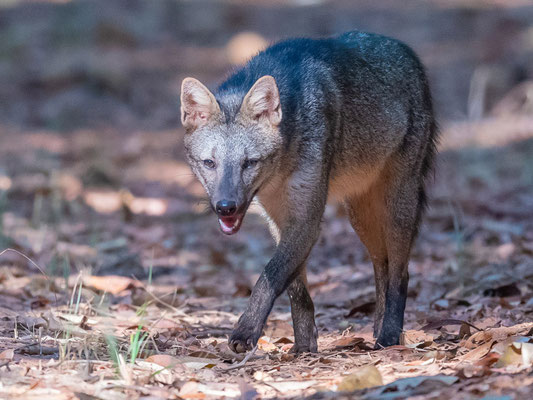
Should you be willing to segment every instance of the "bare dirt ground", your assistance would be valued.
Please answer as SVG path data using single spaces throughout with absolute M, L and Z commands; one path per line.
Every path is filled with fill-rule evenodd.
M 0 398 L 89 399 L 344 398 L 527 399 L 533 388 L 533 118 L 530 91 L 524 77 L 531 77 L 533 10 L 520 1 L 443 1 L 408 2 L 399 10 L 393 1 L 323 4 L 302 7 L 300 2 L 211 3 L 201 2 L 74 2 L 70 4 L 21 4 L 0 10 L 0 246 L 0 272 Z M 294 357 L 289 351 L 293 340 L 288 298 L 278 299 L 257 351 L 242 368 L 229 369 L 244 358 L 229 351 L 227 339 L 260 272 L 273 252 L 273 243 L 259 214 L 252 209 L 237 236 L 224 237 L 202 199 L 204 194 L 184 161 L 176 99 L 181 78 L 189 74 L 216 83 L 230 67 L 226 45 L 237 29 L 253 29 L 269 40 L 285 35 L 327 34 L 354 26 L 399 36 L 413 45 L 428 64 L 444 134 L 435 177 L 430 183 L 431 202 L 409 264 L 411 277 L 403 344 L 374 352 L 371 332 L 374 303 L 373 271 L 366 252 L 337 204 L 328 205 L 323 224 L 323 233 L 309 259 L 308 271 L 319 331 L 319 353 Z

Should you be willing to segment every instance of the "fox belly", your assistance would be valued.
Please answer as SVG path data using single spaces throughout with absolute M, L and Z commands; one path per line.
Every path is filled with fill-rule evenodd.
M 361 195 L 368 191 L 372 184 L 377 181 L 383 169 L 383 163 L 371 166 L 359 167 L 354 166 L 340 171 L 334 171 L 330 180 L 329 187 L 328 200 L 334 200 L 341 201 L 354 195 Z

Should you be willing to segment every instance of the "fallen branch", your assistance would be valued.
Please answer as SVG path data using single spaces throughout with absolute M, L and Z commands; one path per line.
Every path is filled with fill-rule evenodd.
M 429 330 L 439 329 L 445 326 L 452 325 L 460 325 L 465 324 L 473 328 L 478 331 L 482 331 L 482 329 L 477 328 L 477 327 L 470 323 L 466 321 L 455 319 L 441 319 L 443 320 L 439 320 L 428 323 L 428 324 L 421 328 L 421 330 L 425 332 Z
M 244 357 L 242 361 L 227 368 L 221 368 L 222 370 L 227 371 L 241 368 L 241 367 L 245 366 L 245 365 L 253 355 L 254 355 L 258 348 L 258 344 L 256 344 L 252 350 Z

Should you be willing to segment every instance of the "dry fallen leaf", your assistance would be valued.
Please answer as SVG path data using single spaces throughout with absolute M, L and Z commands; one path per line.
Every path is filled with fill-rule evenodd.
M 274 344 L 270 342 L 269 343 L 269 338 L 263 337 L 262 337 L 258 340 L 258 348 L 263 351 L 269 353 L 278 351 L 278 347 Z
M 364 342 L 364 338 L 353 336 L 344 336 L 331 342 L 331 347 L 336 349 L 351 348 L 359 344 Z
M 278 344 L 293 344 L 293 341 L 290 339 L 286 337 L 281 337 L 273 342 L 273 343 Z
M 496 341 L 492 341 L 485 343 L 477 347 L 460 357 L 460 360 L 463 361 L 473 362 L 478 360 L 485 356 L 487 354 L 488 354 L 492 347 L 495 342 Z
M 199 391 L 199 386 L 197 382 L 193 381 L 189 381 L 182 386 L 179 392 L 179 394 L 180 398 L 189 399 L 204 399 L 206 396 L 206 394 Z
M 383 385 L 383 381 L 380 373 L 378 369 L 373 365 L 368 365 L 360 369 L 343 378 L 341 382 L 337 386 L 337 391 L 353 391 Z
M 89 287 L 116 295 L 125 290 L 129 288 L 137 285 L 133 279 L 127 277 L 114 275 L 110 275 L 106 276 L 84 276 L 83 281 L 84 285 Z
M 519 365 L 522 361 L 522 357 L 520 353 L 520 350 L 511 344 L 506 347 L 504 352 L 497 361 L 493 367 L 500 368 L 506 367 L 512 365 Z
M 181 331 L 185 329 L 183 325 L 181 325 L 176 322 L 169 319 L 164 318 L 159 320 L 150 327 L 157 330 L 165 331 L 163 330 L 168 330 L 175 331 L 173 330 Z
M 533 343 L 517 343 L 516 346 L 518 346 L 521 350 L 522 357 L 522 361 L 523 365 L 528 367 L 532 365 L 533 365 Z
M 408 346 L 417 346 L 427 342 L 432 343 L 434 339 L 432 335 L 428 334 L 422 330 L 407 330 L 403 331 L 400 337 L 400 345 Z
M 171 367 L 177 364 L 178 364 L 178 360 L 174 357 L 169 355 L 163 354 L 156 354 L 158 355 L 153 355 L 148 357 L 145 361 L 154 363 L 163 367 L 168 368 L 166 367 Z
M 0 353 L 0 359 L 5 360 L 12 360 L 14 357 L 14 349 L 6 349 Z
M 464 323 L 460 325 L 459 336 L 460 339 L 469 337 L 470 335 L 471 337 L 471 330 L 469 325 L 465 323 Z
M 506 346 L 505 350 L 498 360 L 494 365 L 497 368 L 501 368 L 506 367 L 510 365 L 521 365 L 527 367 L 531 366 L 533 362 L 533 343 L 514 342 Z
M 501 341 L 505 339 L 510 336 L 514 336 L 526 334 L 533 326 L 533 323 L 524 323 L 508 327 L 491 328 L 484 331 L 474 333 L 469 339 L 465 342 L 464 347 L 471 349 L 476 348 L 479 344 L 487 342 L 492 340 L 497 341 Z

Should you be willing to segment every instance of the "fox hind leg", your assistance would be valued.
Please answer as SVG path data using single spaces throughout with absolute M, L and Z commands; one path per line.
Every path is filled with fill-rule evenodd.
M 374 335 L 377 339 L 376 348 L 398 344 L 403 327 L 404 313 L 408 287 L 408 263 L 412 244 L 416 235 L 424 198 L 423 183 L 418 175 L 406 173 L 403 179 L 384 170 L 382 174 L 366 193 L 354 196 L 346 201 L 346 205 L 352 226 L 369 252 L 374 268 L 376 288 L 376 308 L 374 326 Z M 399 168 L 391 168 L 387 171 L 397 171 Z
M 392 185 L 388 187 L 385 196 L 386 207 L 385 230 L 385 239 L 388 257 L 388 284 L 385 299 L 385 310 L 382 327 L 377 338 L 376 347 L 393 345 L 398 344 L 403 327 L 405 306 L 407 297 L 409 276 L 408 271 L 408 265 L 411 248 L 418 231 L 419 220 L 424 206 L 424 186 L 421 178 L 416 174 L 408 174 L 402 179 L 394 179 Z
M 385 312 L 385 302 L 389 276 L 388 275 L 388 263 L 387 252 L 384 235 L 384 225 L 385 213 L 383 199 L 383 191 L 381 185 L 373 185 L 366 193 L 354 196 L 346 201 L 346 207 L 349 217 L 352 226 L 367 249 L 373 264 L 374 270 L 376 290 L 376 306 L 374 320 L 374 335 L 376 338 L 381 330 L 383 319 Z

